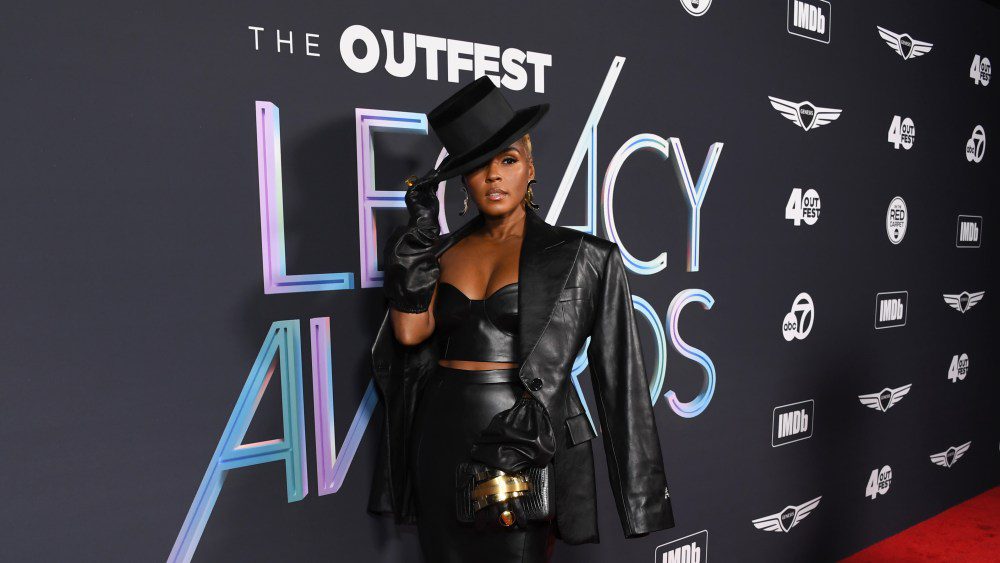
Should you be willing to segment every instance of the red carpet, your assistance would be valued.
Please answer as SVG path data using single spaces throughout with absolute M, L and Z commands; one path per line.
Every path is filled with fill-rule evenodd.
M 847 558 L 843 559 L 841 563 L 896 562 L 958 561 L 965 562 L 1000 562 L 1000 538 L 997 531 L 1000 526 L 1000 486 L 970 499 Z

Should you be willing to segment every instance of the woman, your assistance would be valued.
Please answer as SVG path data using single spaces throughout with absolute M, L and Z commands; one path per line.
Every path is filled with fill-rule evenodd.
M 428 122 L 450 154 L 438 168 L 413 183 L 405 195 L 411 221 L 391 236 L 385 255 L 385 293 L 391 305 L 372 349 L 373 368 L 385 412 L 381 449 L 369 504 L 370 513 L 393 513 L 398 523 L 416 523 L 423 552 L 429 561 L 548 561 L 556 538 L 572 544 L 598 541 L 591 439 L 596 436 L 570 377 L 574 359 L 589 335 L 588 353 L 614 496 L 627 539 L 674 526 L 660 448 L 626 276 L 617 244 L 572 229 L 549 225 L 536 214 L 532 188 L 535 174 L 529 130 L 546 114 L 546 103 L 514 112 L 490 79 L 484 76 L 458 91 L 428 114 Z M 487 429 L 510 412 L 532 413 L 527 426 L 520 428 L 517 467 L 553 465 L 554 520 L 527 520 L 519 498 L 509 499 L 477 511 L 475 525 L 457 521 L 455 466 L 468 460 L 497 460 L 495 467 L 508 468 L 509 459 L 483 444 Z M 480 213 L 444 238 L 439 235 L 436 183 L 460 175 L 467 194 Z

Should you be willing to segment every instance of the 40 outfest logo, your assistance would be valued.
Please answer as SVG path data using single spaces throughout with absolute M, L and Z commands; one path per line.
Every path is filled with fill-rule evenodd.
M 874 469 L 870 474 L 868 482 L 866 487 L 865 496 L 873 500 L 879 496 L 887 493 L 891 484 L 892 478 L 892 471 L 890 465 L 886 465 L 879 469 Z
M 898 149 L 901 147 L 906 150 L 912 149 L 915 139 L 915 126 L 913 120 L 908 117 L 902 118 L 898 115 L 894 115 L 888 132 L 887 141 L 893 144 L 894 148 Z
M 969 356 L 963 352 L 961 355 L 954 355 L 950 363 L 947 376 L 947 379 L 954 383 L 965 379 L 968 373 L 969 367 Z
M 809 334 L 813 326 L 814 318 L 814 305 L 810 295 L 806 292 L 802 292 L 797 296 L 793 302 L 792 309 L 786 315 L 782 323 L 782 333 L 785 340 L 789 342 L 793 340 L 801 340 L 806 338 Z
M 991 65 L 990 60 L 986 57 L 981 57 L 978 53 L 974 57 L 970 70 L 970 77 L 976 85 L 988 86 L 991 78 Z
M 815 189 L 809 189 L 804 192 L 801 188 L 794 188 L 786 204 L 785 213 L 785 219 L 793 221 L 794 226 L 800 226 L 803 221 L 807 225 L 814 225 L 820 217 L 821 205 L 820 197 Z

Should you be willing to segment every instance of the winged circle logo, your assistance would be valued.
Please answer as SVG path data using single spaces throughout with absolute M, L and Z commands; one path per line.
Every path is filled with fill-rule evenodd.
M 928 42 L 916 40 L 906 33 L 898 34 L 880 26 L 876 26 L 879 34 L 889 47 L 906 60 L 921 56 L 929 52 L 934 44 Z
M 768 96 L 772 106 L 784 117 L 804 130 L 808 131 L 829 123 L 839 118 L 843 110 L 839 109 L 816 106 L 808 101 L 798 102 L 798 103 L 772 96 Z

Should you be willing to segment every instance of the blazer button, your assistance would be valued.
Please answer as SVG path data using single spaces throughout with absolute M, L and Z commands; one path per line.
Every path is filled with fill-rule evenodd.
M 542 379 L 536 377 L 530 381 L 529 386 L 531 390 L 536 391 L 540 390 L 543 385 Z

